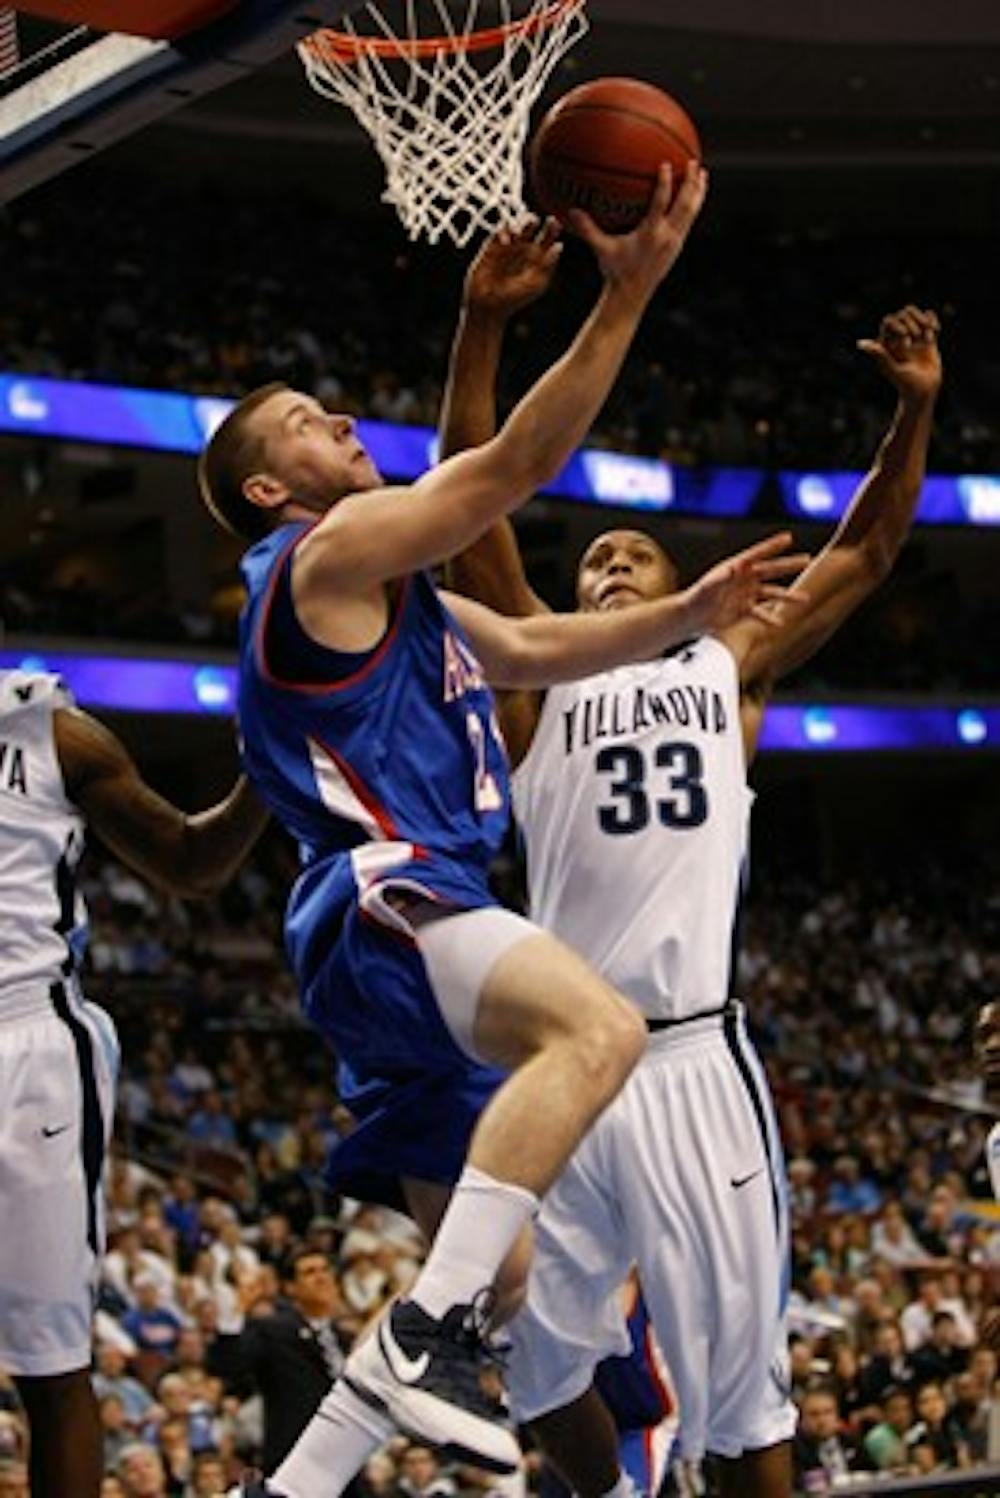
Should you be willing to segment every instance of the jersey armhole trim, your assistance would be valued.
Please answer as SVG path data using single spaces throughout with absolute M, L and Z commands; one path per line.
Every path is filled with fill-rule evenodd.
M 360 666 L 345 677 L 318 682 L 293 682 L 278 676 L 271 671 L 266 658 L 265 638 L 276 588 L 289 555 L 320 521 L 317 520 L 305 530 L 290 539 L 277 558 L 269 580 L 254 633 L 254 651 L 261 676 L 268 685 L 284 691 L 308 695 L 327 694 L 345 690 L 359 683 L 379 665 L 396 638 L 410 592 L 411 578 L 405 578 L 385 632 Z M 293 611 L 295 602 L 290 599 Z M 306 633 L 300 622 L 299 628 Z
M 509 776 L 511 791 L 518 780 L 528 774 L 528 769 L 541 735 L 545 718 L 551 703 L 561 683 L 542 690 L 536 693 L 541 699 L 531 739 L 526 752 L 518 764 L 511 767 Z

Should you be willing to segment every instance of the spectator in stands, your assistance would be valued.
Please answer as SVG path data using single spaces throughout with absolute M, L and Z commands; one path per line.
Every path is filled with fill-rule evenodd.
M 201 1392 L 206 1378 L 206 1352 L 204 1336 L 196 1326 L 183 1326 L 179 1334 L 174 1355 L 174 1371 L 186 1381 L 194 1394 Z
M 127 1427 L 134 1432 L 139 1431 L 148 1419 L 153 1403 L 152 1397 L 141 1381 L 126 1371 L 127 1361 L 124 1350 L 115 1344 L 107 1343 L 98 1343 L 95 1356 L 96 1370 L 91 1378 L 99 1401 L 109 1395 L 115 1395 L 120 1401 Z
M 874 1182 L 862 1175 L 859 1161 L 853 1155 L 844 1155 L 835 1160 L 833 1177 L 824 1205 L 824 1210 L 829 1213 L 870 1213 L 878 1210 L 881 1200 L 880 1193 Z
M 970 1452 L 957 1423 L 949 1413 L 948 1406 L 942 1387 L 936 1383 L 927 1383 L 918 1390 L 915 1401 L 917 1421 L 908 1433 L 907 1440 L 912 1460 L 919 1471 L 926 1474 L 938 1469 L 966 1468 L 971 1464 Z
M 907 1305 L 903 1311 L 900 1319 L 904 1345 L 908 1353 L 912 1353 L 930 1339 L 933 1327 L 933 1318 L 940 1307 L 941 1295 L 941 1282 L 938 1273 L 921 1275 L 918 1297 Z
M 956 1220 L 956 1201 L 954 1192 L 946 1183 L 941 1182 L 933 1188 L 923 1219 L 917 1226 L 917 1235 L 928 1257 L 945 1260 L 954 1254 L 961 1254 L 962 1234 Z
M 130 1429 L 121 1398 L 117 1393 L 108 1393 L 99 1399 L 98 1407 L 103 1439 L 104 1467 L 112 1471 L 117 1465 L 122 1452 L 127 1446 L 134 1442 L 135 1432 Z
M 886 1202 L 879 1220 L 873 1226 L 871 1244 L 872 1253 L 889 1263 L 901 1267 L 908 1267 L 927 1259 L 927 1253 L 908 1224 L 898 1201 L 891 1200 Z
M 933 1315 L 931 1337 L 914 1351 L 912 1359 L 917 1383 L 937 1382 L 942 1383 L 964 1371 L 968 1363 L 968 1353 L 957 1346 L 957 1330 L 954 1316 L 949 1311 L 939 1310 Z
M 143 1270 L 133 1283 L 136 1305 L 122 1317 L 122 1326 L 141 1352 L 157 1354 L 169 1359 L 175 1351 L 182 1324 L 177 1314 L 162 1304 L 160 1288 L 152 1276 Z
M 818 1478 L 830 1484 L 854 1470 L 858 1460 L 858 1453 L 853 1441 L 842 1433 L 835 1391 L 831 1386 L 822 1383 L 811 1386 L 802 1402 L 799 1427 L 793 1442 L 793 1459 L 797 1489 L 810 1491 L 810 1482 L 815 1487 Z
M 951 1414 L 961 1440 L 968 1449 L 972 1464 L 986 1461 L 989 1441 L 989 1426 L 993 1402 L 991 1398 L 982 1394 L 977 1380 L 973 1373 L 966 1371 L 957 1376 L 952 1386 L 952 1399 Z
M 199 1216 L 196 1187 L 190 1177 L 179 1171 L 171 1179 L 170 1192 L 163 1201 L 163 1213 L 165 1221 L 175 1231 L 179 1243 L 186 1249 L 192 1249 L 197 1245 L 199 1228 Z
M 125 1448 L 119 1458 L 118 1469 L 128 1498 L 171 1498 L 164 1466 L 160 1453 L 155 1447 L 145 1443 L 133 1443 Z
M 190 1116 L 187 1123 L 187 1132 L 192 1139 L 203 1145 L 221 1149 L 234 1149 L 237 1144 L 236 1128 L 231 1116 L 226 1112 L 221 1095 L 215 1088 L 208 1088 L 201 1096 L 200 1105 Z
M 861 1356 L 868 1358 L 873 1351 L 878 1332 L 890 1312 L 886 1305 L 883 1287 L 877 1279 L 866 1277 L 857 1280 L 853 1288 L 853 1308 L 848 1312 L 852 1327 L 854 1349 Z
M 915 1374 L 913 1366 L 904 1348 L 901 1330 L 897 1322 L 889 1317 L 876 1331 L 872 1357 L 860 1374 L 859 1385 L 864 1406 L 883 1404 L 886 1396 L 886 1390 L 892 1387 L 902 1388 L 908 1391 L 915 1385 Z
M 454 1498 L 456 1487 L 454 1480 L 442 1473 L 438 1458 L 429 1447 L 413 1443 L 403 1452 L 399 1465 L 399 1477 L 396 1491 L 400 1498 Z
M 210 1367 L 243 1392 L 255 1386 L 263 1396 L 264 1418 L 263 1466 L 266 1473 L 279 1466 L 344 1365 L 346 1347 L 341 1329 L 342 1301 L 328 1257 L 303 1247 L 291 1257 L 284 1289 L 287 1300 L 264 1316 L 245 1315 L 222 1329 L 211 1351 Z
M 271 1265 L 278 1271 L 279 1275 L 283 1275 L 288 1259 L 294 1247 L 294 1241 L 288 1217 L 278 1212 L 268 1212 L 261 1220 L 259 1235 L 255 1247 L 261 1263 Z
M 226 1490 L 227 1482 L 226 1463 L 219 1453 L 212 1450 L 200 1452 L 195 1458 L 192 1467 L 190 1491 L 192 1498 L 217 1498 Z
M 907 1470 L 910 1458 L 906 1437 L 913 1423 L 913 1404 L 909 1391 L 889 1384 L 882 1392 L 883 1418 L 866 1433 L 863 1442 L 863 1451 L 866 1461 L 874 1471 L 899 1474 Z
M 830 1383 L 836 1397 L 841 1425 L 856 1436 L 860 1423 L 859 1416 L 864 1406 L 859 1384 L 859 1361 L 854 1348 L 849 1343 L 843 1342 L 835 1347 Z
M 186 1418 L 169 1417 L 162 1422 L 157 1433 L 158 1449 L 164 1466 L 168 1491 L 172 1493 L 185 1493 L 192 1472 L 193 1460 Z

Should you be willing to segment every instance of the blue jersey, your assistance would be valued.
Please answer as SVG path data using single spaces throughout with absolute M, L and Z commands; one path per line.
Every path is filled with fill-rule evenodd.
M 503 837 L 509 816 L 508 768 L 491 695 L 468 641 L 424 574 L 403 583 L 386 634 L 375 649 L 356 656 L 325 649 L 305 635 L 295 619 L 290 582 L 292 552 L 308 527 L 284 525 L 251 548 L 242 564 L 249 597 L 241 621 L 239 709 L 245 767 L 263 800 L 300 845 L 304 868 L 290 898 L 285 925 L 291 960 L 304 991 L 324 959 L 351 903 L 372 886 L 386 879 L 462 907 L 489 903 L 487 868 Z

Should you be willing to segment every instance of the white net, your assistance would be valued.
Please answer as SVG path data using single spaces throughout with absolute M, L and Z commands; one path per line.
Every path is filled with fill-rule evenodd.
M 447 0 L 402 0 L 390 20 L 374 2 L 342 23 L 343 30 L 317 32 L 298 48 L 309 82 L 319 94 L 349 107 L 372 138 L 387 174 L 383 199 L 395 208 L 411 239 L 422 236 L 432 243 L 447 235 L 460 247 L 479 229 L 490 231 L 519 220 L 525 212 L 523 157 L 531 107 L 557 62 L 588 28 L 584 0 L 467 0 L 459 7 Z

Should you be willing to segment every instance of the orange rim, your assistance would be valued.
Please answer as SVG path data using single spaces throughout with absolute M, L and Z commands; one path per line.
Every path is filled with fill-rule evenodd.
M 310 35 L 301 45 L 321 59 L 341 64 L 353 62 L 364 56 L 417 59 L 448 53 L 477 52 L 498 48 L 511 36 L 529 35 L 553 25 L 565 12 L 582 7 L 586 0 L 551 0 L 548 4 L 520 19 L 495 27 L 468 33 L 415 38 L 375 36 L 362 36 L 325 27 Z

